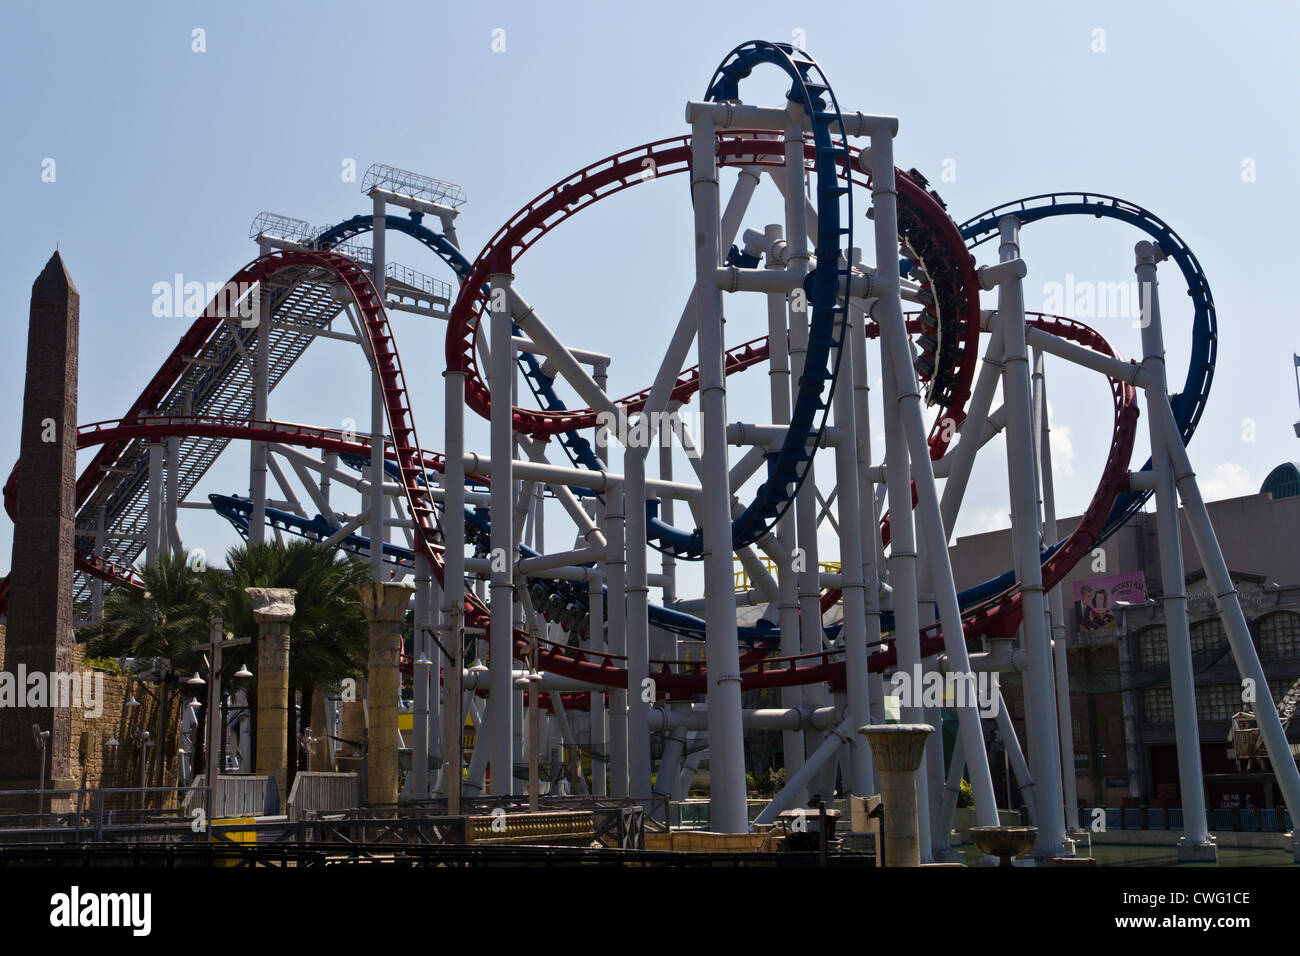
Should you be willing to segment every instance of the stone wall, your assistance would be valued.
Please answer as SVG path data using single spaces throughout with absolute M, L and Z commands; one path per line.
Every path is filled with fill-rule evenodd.
M 85 648 L 79 644 L 73 646 L 72 657 L 73 670 L 84 680 L 93 681 L 91 705 L 69 707 L 69 738 L 65 743 L 69 757 L 68 781 L 73 788 L 86 789 L 139 787 L 141 779 L 141 752 L 135 738 L 143 730 L 148 730 L 157 743 L 147 749 L 146 786 L 177 787 L 181 707 L 192 696 L 184 686 L 171 685 L 162 741 L 159 736 L 157 689 L 152 685 L 129 684 L 126 678 L 84 668 Z M 0 661 L 3 657 L 6 626 L 0 623 Z M 127 707 L 133 689 L 140 706 Z M 31 746 L 30 735 L 17 741 L 18 746 L 27 743 Z M 111 746 L 109 740 L 117 740 L 117 746 Z M 164 762 L 160 771 L 159 758 Z
M 180 718 L 183 705 L 192 695 L 185 686 L 169 685 L 168 707 L 160 740 L 158 692 L 154 685 L 141 686 L 138 682 L 129 688 L 127 678 L 104 674 L 102 689 L 102 713 L 96 718 L 87 716 L 84 708 L 74 708 L 71 716 L 70 769 L 77 786 L 83 789 L 137 787 L 141 785 L 141 754 L 135 736 L 147 729 L 157 743 L 147 749 L 146 786 L 177 787 Z M 74 667 L 81 671 L 85 647 L 77 644 L 74 648 Z M 131 698 L 133 689 L 140 706 L 128 707 L 124 704 Z M 118 747 L 108 746 L 109 739 L 117 739 Z

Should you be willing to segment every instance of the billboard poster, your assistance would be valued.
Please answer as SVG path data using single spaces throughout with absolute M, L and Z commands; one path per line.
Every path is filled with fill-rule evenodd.
M 1073 596 L 1078 634 L 1097 635 L 1115 634 L 1116 630 L 1115 607 L 1146 603 L 1145 581 L 1142 572 L 1124 572 L 1075 581 L 1073 585 Z

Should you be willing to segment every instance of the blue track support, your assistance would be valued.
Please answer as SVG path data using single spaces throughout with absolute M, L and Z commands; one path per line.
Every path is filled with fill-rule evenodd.
M 1182 273 L 1194 305 L 1191 354 L 1186 381 L 1181 392 L 1171 397 L 1171 407 L 1185 445 L 1190 441 L 1205 407 L 1211 386 L 1217 353 L 1217 317 L 1209 283 L 1197 259 L 1188 246 L 1166 223 L 1144 208 L 1122 199 L 1100 194 L 1075 192 L 1041 194 L 1001 205 L 973 217 L 959 227 L 971 250 L 998 233 L 998 220 L 1012 214 L 1023 224 L 1060 216 L 1087 216 L 1117 220 L 1136 227 L 1156 241 Z M 1151 491 L 1131 491 L 1119 495 L 1100 537 L 1105 541 L 1136 513 L 1151 495 Z M 1149 470 L 1152 464 L 1149 458 L 1142 470 Z
M 848 171 L 848 138 L 834 93 L 814 59 L 791 45 L 752 41 L 734 49 L 715 73 L 705 95 L 706 102 L 739 101 L 739 85 L 759 64 L 773 65 L 784 71 L 793 83 L 788 98 L 802 106 L 811 120 L 814 150 L 815 202 L 818 214 L 818 232 L 815 244 L 816 266 L 805 283 L 812 311 L 804 372 L 797 385 L 790 426 L 780 449 L 767 458 L 767 477 L 753 500 L 732 523 L 732 548 L 746 547 L 770 531 L 789 507 L 808 474 L 813 451 L 819 444 L 839 370 L 847 309 L 838 296 L 841 282 L 849 279 L 848 253 L 852 246 L 852 186 Z M 651 545 L 680 559 L 700 560 L 703 553 L 703 530 L 683 531 L 654 518 L 647 523 Z M 840 176 L 841 163 L 847 172 Z

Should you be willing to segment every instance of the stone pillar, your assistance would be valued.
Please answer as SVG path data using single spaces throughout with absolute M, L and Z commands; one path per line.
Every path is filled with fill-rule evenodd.
M 415 588 L 410 582 L 368 582 L 359 589 L 369 625 L 368 700 L 369 722 L 366 756 L 366 801 L 372 804 L 392 804 L 398 801 L 398 705 L 401 680 L 399 666 L 402 621 Z
M 289 700 L 289 668 L 290 626 L 294 613 L 296 592 L 292 589 L 246 588 L 258 628 L 257 718 L 256 725 L 255 767 L 256 773 L 273 776 L 280 798 L 281 813 L 287 811 L 287 755 Z
M 79 295 L 57 250 L 33 284 L 31 293 L 15 519 L 10 577 L 7 629 L 0 668 L 14 676 L 20 698 L 15 706 L 0 706 L 0 788 L 37 788 L 41 771 L 41 754 L 32 732 L 33 723 L 48 734 L 45 776 L 50 785 L 59 789 L 76 785 L 69 777 L 71 722 L 68 701 L 23 698 L 28 686 L 23 675 L 42 674 L 48 689 L 54 689 L 53 675 L 72 672 L 72 629 L 73 543 L 75 508 Z
M 881 796 L 884 809 L 885 851 L 885 864 L 890 867 L 920 867 L 920 852 L 916 773 L 922 763 L 926 740 L 935 730 L 930 724 L 866 725 L 858 730 L 868 739 L 876 767 L 881 772 Z

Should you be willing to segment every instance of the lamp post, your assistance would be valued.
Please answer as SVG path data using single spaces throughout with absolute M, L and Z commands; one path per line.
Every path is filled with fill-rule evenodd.
M 192 650 L 203 653 L 209 664 L 205 713 L 205 782 L 210 794 L 215 798 L 217 779 L 221 769 L 220 752 L 221 747 L 220 738 L 221 721 L 217 718 L 219 709 L 223 650 L 250 644 L 251 638 L 224 639 L 224 623 L 222 618 L 213 616 L 210 620 L 209 640 L 205 643 L 192 645 Z M 196 685 L 205 683 L 197 672 L 187 683 Z M 217 808 L 210 802 L 208 807 L 209 815 Z M 238 673 L 247 674 L 247 669 L 245 665 Z
M 156 744 L 149 730 L 141 730 L 134 736 L 141 763 L 140 770 L 140 804 L 142 811 L 147 805 L 147 765 L 148 749 Z
M 312 765 L 312 752 L 315 744 L 322 739 L 315 736 L 311 728 L 307 726 L 300 738 L 299 745 L 306 753 L 306 771 L 311 773 Z

